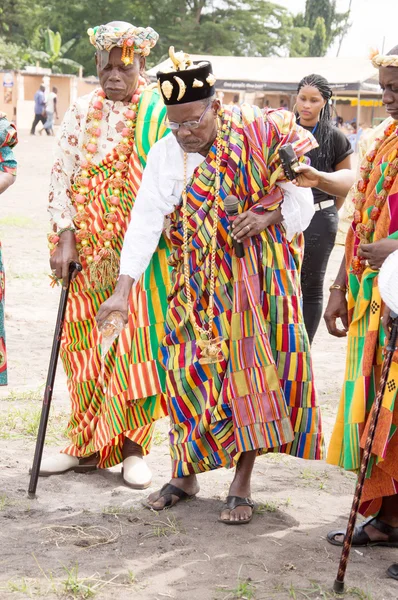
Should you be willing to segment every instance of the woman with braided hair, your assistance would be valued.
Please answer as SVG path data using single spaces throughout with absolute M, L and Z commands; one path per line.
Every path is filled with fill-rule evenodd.
M 303 78 L 298 85 L 297 107 L 296 115 L 301 126 L 313 134 L 319 145 L 308 153 L 312 166 L 300 166 L 300 174 L 297 179 L 298 185 L 313 188 L 313 197 L 316 211 L 310 225 L 305 232 L 305 251 L 301 277 L 302 285 L 304 319 L 311 344 L 312 343 L 321 319 L 323 307 L 323 284 L 329 258 L 336 238 L 338 223 L 338 211 L 344 202 L 344 198 L 354 181 L 354 174 L 351 168 L 351 155 L 353 151 L 347 137 L 332 124 L 330 108 L 332 90 L 325 78 L 319 75 L 313 74 Z M 343 183 L 344 196 L 339 198 L 335 187 L 337 183 L 341 189 Z

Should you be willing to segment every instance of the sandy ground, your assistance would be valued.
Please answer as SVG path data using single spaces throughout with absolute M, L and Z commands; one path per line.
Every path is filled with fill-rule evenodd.
M 39 480 L 38 499 L 27 499 L 28 469 L 31 463 L 60 290 L 50 288 L 48 276 L 46 195 L 54 139 L 22 134 L 18 152 L 20 166 L 18 183 L 2 197 L 0 225 L 7 272 L 7 327 L 10 381 L 0 392 L 0 531 L 2 550 L 0 560 L 0 599 L 35 598 L 90 598 L 207 600 L 248 599 L 326 599 L 334 597 L 331 589 L 336 573 L 340 552 L 325 541 L 327 531 L 345 526 L 355 481 L 354 477 L 324 463 L 312 463 L 280 456 L 264 457 L 256 462 L 252 495 L 257 503 L 256 516 L 248 527 L 227 527 L 216 520 L 233 474 L 223 469 L 200 477 L 201 491 L 196 499 L 160 515 L 143 509 L 140 502 L 148 494 L 123 487 L 119 468 L 85 475 L 70 474 Z M 397 557 L 396 550 L 377 548 L 353 551 L 346 579 L 349 599 L 385 600 L 398 598 L 398 584 L 386 577 L 385 570 Z M 322 323 L 313 350 L 316 377 L 326 433 L 329 439 L 343 377 L 345 342 L 329 338 Z M 59 368 L 45 453 L 54 452 L 65 444 L 63 434 L 68 412 L 68 399 L 63 371 Z M 147 460 L 154 473 L 152 492 L 168 478 L 167 421 L 158 425 L 153 451 Z M 342 247 L 335 247 L 326 282 L 329 286 L 342 256 Z

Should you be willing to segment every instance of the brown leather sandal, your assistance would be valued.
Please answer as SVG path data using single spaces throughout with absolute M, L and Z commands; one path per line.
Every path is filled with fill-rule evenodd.
M 220 518 L 218 521 L 228 525 L 241 525 L 250 523 L 253 517 L 254 503 L 250 498 L 244 498 L 236 496 L 228 496 L 224 505 L 223 510 L 227 509 L 231 511 L 240 506 L 248 506 L 252 509 L 252 513 L 248 519 L 242 520 L 229 520 Z
M 166 501 L 164 507 L 161 509 L 157 509 L 152 506 L 148 501 L 143 502 L 143 505 L 147 508 L 158 512 L 175 506 L 178 502 L 193 499 L 196 495 L 190 495 L 180 488 L 170 483 L 166 483 L 160 490 L 158 500 L 161 498 L 165 498 Z M 173 503 L 173 495 L 178 497 L 177 501 Z
M 388 576 L 396 580 L 398 580 L 398 564 L 396 563 L 392 565 L 391 565 L 387 571 Z
M 358 526 L 355 528 L 352 541 L 352 546 L 359 547 L 370 547 L 375 546 L 394 547 L 398 547 L 398 527 L 393 527 L 375 517 L 370 517 Z M 366 525 L 371 525 L 388 536 L 388 540 L 371 540 L 365 530 Z M 343 546 L 343 540 L 336 540 L 337 536 L 345 536 L 345 531 L 332 531 L 327 534 L 327 539 L 330 544 L 337 546 Z

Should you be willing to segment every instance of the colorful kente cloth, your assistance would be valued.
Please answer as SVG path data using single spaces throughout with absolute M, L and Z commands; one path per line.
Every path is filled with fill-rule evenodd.
M 17 144 L 17 133 L 14 125 L 9 122 L 3 113 L 0 113 L 0 171 L 16 176 L 17 165 L 12 148 Z M 5 274 L 3 265 L 1 243 L 0 244 L 0 385 L 7 385 L 8 381 L 7 376 L 7 361 L 6 350 L 5 327 Z
M 357 251 L 358 239 L 354 232 L 357 224 L 353 223 L 346 240 L 346 263 L 349 289 L 348 293 L 349 327 L 345 380 L 336 421 L 327 457 L 329 463 L 340 465 L 347 470 L 358 470 L 361 458 L 361 450 L 364 446 L 371 412 L 381 373 L 385 336 L 381 320 L 383 306 L 378 287 L 378 272 L 367 268 L 361 276 L 354 275 L 351 270 L 351 261 Z M 366 515 L 378 513 L 383 496 L 398 494 L 398 404 L 396 400 L 398 385 L 398 354 L 395 353 L 377 426 L 372 458 L 362 497 L 361 512 Z M 383 140 L 377 153 L 366 194 L 363 223 L 367 223 L 375 201 L 375 195 L 383 189 L 387 165 L 398 153 L 397 128 Z M 396 177 L 380 216 L 371 241 L 375 241 L 388 237 L 398 239 L 398 177 Z
M 86 266 L 83 261 L 84 270 L 71 284 L 61 348 L 61 356 L 67 376 L 72 408 L 72 414 L 67 431 L 72 443 L 64 452 L 74 456 L 88 456 L 96 452 L 100 453 L 99 467 L 107 468 L 122 461 L 122 447 L 125 436 L 142 446 L 144 453 L 149 452 L 153 422 L 167 415 L 167 407 L 162 393 L 164 374 L 157 361 L 158 342 L 164 335 L 164 319 L 169 289 L 168 244 L 163 237 L 151 263 L 131 297 L 129 323 L 106 355 L 103 382 L 101 378 L 100 338 L 94 317 L 100 306 L 112 293 L 113 289 L 93 289 L 88 285 Z M 138 110 L 134 147 L 130 157 L 128 175 L 124 180 L 120 195 L 123 218 L 119 220 L 120 229 L 114 247 L 119 256 L 149 149 L 153 143 L 168 131 L 164 125 L 165 109 L 156 90 L 148 90 L 142 94 Z M 89 170 L 90 196 L 88 229 L 93 243 L 106 226 L 104 197 L 108 186 L 112 186 L 117 168 L 118 155 L 114 147 L 100 162 Z M 107 389 L 105 397 L 103 383 Z
M 298 236 L 290 244 L 284 235 L 283 225 L 273 226 L 246 242 L 245 259 L 237 259 L 232 250 L 227 219 L 221 202 L 217 235 L 214 337 L 222 336 L 223 361 L 215 364 L 200 364 L 196 335 L 188 315 L 183 276 L 182 225 L 181 205 L 172 216 L 170 237 L 174 248 L 170 260 L 173 267 L 172 288 L 166 320 L 166 336 L 161 346 L 166 376 L 166 389 L 172 426 L 170 436 L 174 478 L 223 466 L 231 467 L 242 452 L 251 450 L 284 452 L 302 458 L 320 459 L 324 455 L 320 413 L 317 406 L 308 341 L 302 317 L 299 277 L 303 246 L 303 235 Z M 277 149 L 290 141 L 299 157 L 316 145 L 311 135 L 296 125 L 293 115 L 286 111 L 271 111 L 264 113 L 256 107 L 245 105 L 240 108 L 224 108 L 222 116 L 223 144 L 220 198 L 233 194 L 239 198 L 242 211 L 261 206 L 271 210 L 282 202 L 282 194 L 275 182 L 283 177 L 277 163 Z M 194 313 L 199 326 L 205 323 L 209 298 L 210 242 L 213 223 L 216 143 L 195 171 L 188 187 L 190 285 L 194 304 Z

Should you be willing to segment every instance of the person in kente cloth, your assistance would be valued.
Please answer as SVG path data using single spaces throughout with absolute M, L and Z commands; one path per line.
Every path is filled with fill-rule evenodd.
M 156 249 L 166 215 L 170 222 L 172 285 L 166 317 L 166 334 L 161 344 L 162 363 L 166 372 L 166 392 L 171 423 L 170 446 L 172 461 L 172 480 L 148 499 L 148 507 L 160 510 L 199 493 L 197 474 L 221 467 L 237 467 L 221 517 L 223 524 L 243 524 L 251 521 L 253 510 L 250 485 L 252 469 L 257 455 L 268 451 L 281 452 L 307 459 L 321 459 L 323 455 L 323 438 L 313 379 L 309 344 L 302 317 L 299 280 L 303 245 L 303 232 L 313 213 L 311 194 L 285 182 L 277 151 L 283 144 L 291 143 L 299 158 L 317 144 L 310 133 L 296 125 L 294 115 L 286 111 L 263 111 L 255 106 L 222 106 L 215 96 L 215 80 L 210 62 L 192 63 L 188 55 L 169 49 L 173 65 L 169 72 L 158 74 L 158 85 L 167 108 L 168 126 L 172 132 L 151 149 L 122 251 L 119 280 L 113 296 L 102 305 L 96 317 L 100 326 L 112 310 L 120 310 L 127 318 L 127 300 L 133 283 L 138 280 Z M 244 243 L 244 258 L 238 259 L 234 251 L 223 199 L 231 193 L 239 199 L 240 213 L 233 226 L 233 237 Z
M 130 312 L 129 323 L 107 353 L 103 371 L 101 367 L 101 336 L 96 326 L 95 315 L 101 303 L 112 294 L 117 278 L 120 253 L 149 148 L 168 131 L 164 123 L 166 110 L 158 89 L 148 85 L 145 76 L 145 58 L 157 41 L 159 35 L 151 28 L 138 27 L 126 22 L 113 22 L 87 30 L 94 49 L 100 87 L 80 98 L 68 109 L 62 124 L 51 177 L 49 204 L 52 226 L 49 241 L 54 283 L 61 277 L 66 284 L 70 261 L 80 261 L 84 270 L 71 282 L 60 352 L 66 375 L 71 404 L 71 414 L 67 431 L 71 443 L 63 452 L 44 457 L 39 475 L 45 476 L 107 468 L 123 463 L 123 481 L 130 487 L 140 489 L 150 486 L 151 473 L 142 456 L 150 451 L 154 422 L 168 413 L 163 392 L 164 372 L 157 361 L 159 336 L 163 338 L 163 325 L 169 285 L 168 242 L 162 236 L 152 261 L 130 300 L 134 310 Z M 133 323 L 133 311 L 141 315 L 141 324 Z M 149 289 L 157 289 L 157 294 L 147 294 Z

